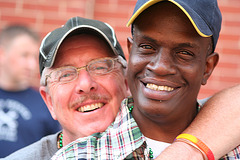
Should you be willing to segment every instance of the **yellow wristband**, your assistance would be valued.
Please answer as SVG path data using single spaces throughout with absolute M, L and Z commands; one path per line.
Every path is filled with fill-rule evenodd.
M 202 154 L 203 158 L 203 160 L 208 160 L 207 155 L 196 145 L 192 142 L 186 139 L 179 138 L 174 141 L 175 142 L 183 142 L 195 148 Z
M 215 160 L 214 156 L 212 152 L 209 147 L 206 146 L 208 145 L 206 145 L 199 139 L 192 135 L 188 134 L 184 134 L 186 133 L 182 134 L 179 135 L 179 137 L 178 135 L 176 139 L 186 139 L 190 141 L 200 148 L 206 155 L 208 159 L 209 160 Z

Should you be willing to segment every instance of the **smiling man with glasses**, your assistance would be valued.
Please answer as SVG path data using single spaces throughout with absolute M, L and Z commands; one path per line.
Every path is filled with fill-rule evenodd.
M 9 156 L 5 159 L 18 159 L 21 154 L 21 159 L 25 159 L 43 160 L 50 159 L 53 154 L 61 147 L 81 137 L 86 137 L 96 133 L 105 131 L 109 125 L 113 122 L 118 112 L 122 100 L 128 96 L 128 89 L 125 75 L 125 71 L 127 63 L 121 47 L 117 40 L 113 29 L 108 24 L 95 20 L 86 19 L 78 17 L 75 17 L 68 20 L 64 26 L 53 31 L 46 36 L 43 40 L 40 49 L 40 55 L 39 60 L 40 66 L 41 82 L 40 92 L 53 118 L 59 121 L 62 127 L 62 131 L 51 136 L 46 137 L 40 141 Z
M 103 132 L 114 120 L 119 109 L 121 101 L 127 96 L 127 85 L 124 73 L 124 68 L 126 68 L 126 61 L 124 55 L 112 29 L 110 26 L 100 21 L 84 19 L 79 17 L 74 17 L 67 22 L 65 26 L 52 32 L 44 40 L 41 50 L 40 62 L 41 76 L 41 83 L 40 92 L 54 119 L 59 121 L 64 130 L 59 134 L 62 141 L 59 141 L 59 148 L 64 145 L 80 137 L 85 137 L 97 132 Z M 53 46 L 52 43 L 47 43 L 52 37 L 61 35 L 62 37 L 56 42 L 57 46 L 53 52 L 45 50 L 49 45 Z

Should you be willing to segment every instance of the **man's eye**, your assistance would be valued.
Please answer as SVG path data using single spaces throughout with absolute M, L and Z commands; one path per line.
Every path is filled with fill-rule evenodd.
M 68 77 L 72 75 L 72 73 L 65 73 L 67 74 L 63 74 L 61 77 L 63 78 Z
M 182 51 L 178 53 L 181 53 L 179 54 L 188 55 L 194 55 L 191 53 L 186 51 Z
M 194 55 L 190 52 L 186 51 L 182 51 L 178 53 L 178 54 L 186 56 L 192 56 Z
M 153 49 L 153 47 L 149 45 L 141 45 L 140 47 L 143 49 Z
M 67 73 L 66 71 L 66 73 L 62 73 L 58 78 L 59 81 L 64 81 L 69 80 L 75 76 L 75 73 L 71 72 Z
M 194 54 L 190 52 L 186 51 L 181 51 L 176 53 L 179 58 L 187 60 L 192 59 L 194 56 Z
M 107 70 L 107 67 L 105 66 L 99 66 L 91 69 L 95 70 Z
M 111 68 L 112 63 L 110 63 L 111 61 L 110 62 L 106 60 L 101 62 L 100 62 L 93 64 L 92 63 L 89 67 L 89 71 L 90 70 L 97 73 L 106 72 Z

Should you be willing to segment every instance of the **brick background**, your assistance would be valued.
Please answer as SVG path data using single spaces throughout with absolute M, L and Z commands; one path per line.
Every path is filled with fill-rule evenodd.
M 21 23 L 26 24 L 38 32 L 42 38 L 50 31 L 60 26 L 65 23 L 68 18 L 75 16 L 79 16 L 101 20 L 111 24 L 116 31 L 116 33 L 126 55 L 128 55 L 126 44 L 126 39 L 130 34 L 130 28 L 124 27 L 132 13 L 136 0 L 33 0 L 0 0 L 0 30 L 8 24 L 17 23 Z M 219 5 L 223 15 L 223 23 L 220 37 L 216 51 L 220 53 L 220 61 L 218 65 L 206 86 L 203 86 L 200 92 L 199 98 L 203 98 L 212 94 L 220 90 L 234 85 L 240 83 L 240 17 L 240 0 L 218 0 Z

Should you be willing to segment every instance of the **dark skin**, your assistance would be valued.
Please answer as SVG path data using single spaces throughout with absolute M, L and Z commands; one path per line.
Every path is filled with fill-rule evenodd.
M 210 37 L 202 37 L 198 34 L 189 20 L 183 12 L 174 5 L 168 2 L 161 2 L 151 7 L 145 11 L 135 20 L 134 24 L 133 39 L 128 38 L 128 47 L 130 54 L 128 68 L 128 81 L 130 89 L 134 99 L 134 104 L 133 115 L 143 134 L 147 137 L 160 141 L 172 143 L 176 136 L 186 129 L 195 117 L 197 113 L 196 107 L 197 103 L 197 96 L 199 92 L 200 86 L 206 84 L 207 80 L 211 74 L 218 61 L 218 53 L 212 53 L 212 45 Z

